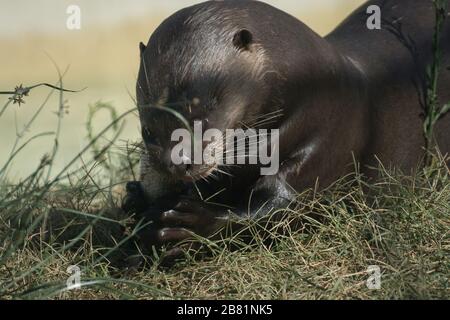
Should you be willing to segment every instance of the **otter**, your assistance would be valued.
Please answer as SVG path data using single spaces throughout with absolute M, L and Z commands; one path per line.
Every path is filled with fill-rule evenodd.
M 426 69 L 432 60 L 432 41 L 435 18 L 432 0 L 373 0 L 362 5 L 326 37 L 321 37 L 296 18 L 263 2 L 242 0 L 210 1 L 182 9 L 163 22 L 151 36 L 147 44 L 140 43 L 141 61 L 136 91 L 143 141 L 141 181 L 128 183 L 128 203 L 141 203 L 135 211 L 151 217 L 154 223 L 147 235 L 150 243 L 158 246 L 182 241 L 196 234 L 209 238 L 227 224 L 232 216 L 256 218 L 266 215 L 275 209 L 287 207 L 297 193 L 314 186 L 325 187 L 354 170 L 354 161 L 360 164 L 362 173 L 370 178 L 378 161 L 408 172 L 415 169 L 424 154 L 423 118 L 426 83 Z M 174 164 L 170 156 L 175 143 L 171 138 L 172 132 L 187 123 L 193 127 L 195 121 L 201 121 L 204 130 L 215 128 L 221 131 L 246 127 L 279 130 L 279 171 L 273 175 L 261 176 L 259 163 L 222 167 L 218 164 Z M 442 41 L 442 69 L 438 91 L 440 105 L 450 101 L 450 72 L 446 68 L 450 63 L 450 41 Z M 443 154 L 450 152 L 450 114 L 439 120 L 436 130 L 436 140 Z M 368 17 L 366 10 L 369 5 L 379 5 L 382 13 L 382 29 L 369 30 L 366 25 Z M 179 186 L 175 195 L 158 204 L 158 197 L 151 196 L 155 186 Z M 442 39 L 450 38 L 450 22 L 446 21 L 443 30 Z M 149 170 L 154 164 L 164 179 L 155 179 Z M 179 248 L 175 247 L 168 254 L 175 254 Z

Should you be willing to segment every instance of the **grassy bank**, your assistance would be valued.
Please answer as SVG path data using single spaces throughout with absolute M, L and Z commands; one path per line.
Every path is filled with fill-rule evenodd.
M 114 259 L 121 259 L 118 247 L 134 233 L 131 229 L 122 232 L 130 219 L 114 209 L 120 203 L 121 191 L 116 185 L 132 176 L 133 160 L 128 155 L 129 151 L 106 144 L 100 145 L 99 136 L 91 136 L 93 142 L 85 151 L 97 150 L 91 162 L 75 158 L 72 165 L 62 172 L 49 175 L 52 163 L 51 153 L 42 159 L 41 164 L 31 176 L 18 182 L 8 183 L 7 175 L 2 172 L 0 190 L 0 298 L 34 299 L 39 298 L 70 299 L 90 298 L 95 299 L 115 298 L 164 299 L 190 298 L 197 299 L 215 298 L 246 299 L 426 299 L 448 298 L 450 294 L 450 195 L 449 170 L 442 158 L 437 158 L 432 168 L 418 171 L 417 176 L 407 176 L 379 167 L 379 181 L 368 185 L 356 174 L 349 179 L 338 182 L 327 190 L 320 192 L 309 191 L 298 196 L 294 209 L 287 212 L 288 218 L 301 218 L 305 227 L 298 231 L 290 231 L 287 223 L 276 226 L 284 229 L 283 235 L 273 235 L 277 240 L 269 244 L 257 238 L 251 246 L 242 246 L 239 250 L 229 251 L 223 243 L 203 241 L 213 254 L 207 259 L 194 259 L 189 253 L 186 261 L 169 270 L 159 270 L 155 265 L 134 271 L 119 269 L 114 266 Z M 381 269 L 381 286 L 379 290 L 369 290 L 365 284 L 370 275 L 366 270 L 374 264 Z M 82 288 L 67 291 L 66 282 L 71 274 L 67 269 L 71 264 L 80 267 Z M 121 126 L 111 126 L 113 131 Z

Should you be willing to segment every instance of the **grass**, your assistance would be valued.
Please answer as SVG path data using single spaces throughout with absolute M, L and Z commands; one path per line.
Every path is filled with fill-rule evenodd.
M 91 106 L 90 116 L 103 109 L 110 110 L 112 123 L 95 135 L 92 122 L 88 120 L 87 127 L 90 143 L 60 172 L 52 172 L 53 160 L 58 152 L 58 142 L 64 107 L 63 91 L 60 92 L 56 130 L 28 137 L 31 127 L 46 104 L 46 100 L 18 134 L 9 159 L 0 169 L 0 298 L 5 299 L 128 299 L 208 299 L 448 299 L 450 292 L 450 172 L 445 159 L 437 153 L 431 166 L 419 169 L 413 177 L 387 170 L 380 165 L 378 182 L 369 184 L 356 173 L 337 182 L 328 189 L 320 192 L 310 190 L 298 196 L 282 223 L 266 226 L 266 232 L 274 241 L 267 242 L 256 234 L 253 244 L 239 246 L 238 250 L 229 250 L 230 245 L 239 242 L 237 237 L 217 242 L 199 239 L 211 254 L 207 258 L 199 259 L 191 252 L 187 252 L 187 259 L 170 270 L 159 270 L 154 263 L 141 270 L 118 269 L 115 262 L 124 258 L 123 245 L 138 230 L 130 228 L 130 219 L 118 209 L 123 193 L 119 187 L 127 180 L 134 179 L 138 156 L 129 145 L 117 149 L 117 139 L 123 127 L 123 119 L 134 110 L 118 116 L 107 104 L 100 102 Z M 38 168 L 29 176 L 17 182 L 9 182 L 7 172 L 21 152 L 43 134 L 54 135 L 54 145 L 49 153 L 44 154 Z M 70 275 L 67 270 L 72 264 L 81 267 L 82 289 L 67 290 L 66 283 Z M 371 265 L 378 265 L 382 271 L 380 291 L 367 289 L 368 269 Z M 303 227 L 297 231 L 290 230 L 289 220 L 303 220 Z M 13 105 L 9 99 L 2 109 L 2 113 Z M 109 130 L 113 133 L 111 139 L 103 139 Z M 62 73 L 57 86 L 63 87 Z M 90 160 L 86 160 L 86 153 L 92 153 Z
M 424 116 L 424 126 L 423 126 L 425 141 L 425 148 L 426 152 L 425 157 L 425 161 L 426 165 L 430 165 L 432 160 L 432 153 L 436 147 L 436 143 L 434 135 L 434 128 L 437 122 L 447 114 L 450 110 L 450 102 L 447 103 L 441 106 L 439 103 L 439 98 L 437 93 L 438 87 L 439 72 L 441 68 L 442 53 L 441 44 L 443 33 L 444 24 L 447 18 L 448 12 L 448 2 L 445 0 L 433 0 L 436 23 L 435 24 L 432 45 L 432 50 L 433 56 L 431 64 L 428 67 L 426 73 L 426 86 L 427 84 L 426 100 Z
M 141 270 L 126 270 L 115 267 L 114 261 L 124 257 L 119 248 L 136 230 L 127 229 L 130 219 L 117 209 L 122 194 L 116 185 L 131 177 L 135 163 L 128 159 L 129 150 L 114 153 L 111 141 L 99 147 L 99 140 L 108 129 L 120 131 L 118 123 L 122 117 L 114 116 L 115 122 L 97 135 L 90 133 L 92 141 L 83 151 L 96 150 L 92 161 L 84 163 L 78 170 L 68 167 L 62 172 L 49 176 L 47 172 L 52 162 L 46 157 L 34 174 L 20 182 L 9 183 L 3 174 L 0 186 L 0 299 L 294 299 L 448 299 L 450 292 L 450 172 L 442 156 L 437 156 L 432 167 L 418 170 L 416 175 L 408 176 L 379 167 L 379 181 L 368 185 L 357 173 L 337 182 L 328 189 L 320 192 L 308 191 L 298 196 L 283 222 L 266 228 L 268 233 L 275 241 L 268 242 L 256 236 L 253 243 L 232 251 L 226 248 L 239 239 L 233 238 L 217 242 L 200 239 L 211 253 L 207 258 L 199 259 L 191 252 L 187 252 L 187 260 L 168 270 L 161 270 L 152 264 Z M 380 290 L 369 290 L 366 285 L 369 265 L 378 265 L 382 273 Z M 71 274 L 66 269 L 74 264 L 81 268 L 82 289 L 67 290 L 66 281 Z M 288 221 L 300 218 L 305 223 L 300 231 L 291 231 Z M 72 165 L 83 161 L 78 157 L 73 160 Z M 274 234 L 274 228 L 285 231 Z

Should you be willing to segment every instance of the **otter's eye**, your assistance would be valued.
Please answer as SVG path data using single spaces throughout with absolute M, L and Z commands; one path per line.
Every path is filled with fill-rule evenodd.
M 144 141 L 146 145 L 154 146 L 158 146 L 159 145 L 158 141 L 150 132 L 147 128 L 143 128 L 142 131 L 142 136 Z

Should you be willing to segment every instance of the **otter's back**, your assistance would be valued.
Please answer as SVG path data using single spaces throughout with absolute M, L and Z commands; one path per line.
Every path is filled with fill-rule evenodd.
M 343 54 L 355 61 L 365 75 L 370 89 L 371 111 L 371 124 L 367 129 L 372 131 L 371 149 L 381 158 L 392 159 L 396 162 L 410 164 L 406 166 L 414 166 L 415 159 L 421 155 L 424 142 L 422 125 L 426 96 L 426 69 L 432 62 L 433 57 L 432 46 L 435 22 L 435 12 L 432 0 L 373 0 L 367 2 L 359 8 L 325 38 Z M 441 43 L 442 57 L 438 91 L 440 106 L 450 101 L 450 32 L 450 17 L 444 24 Z M 450 152 L 450 115 L 447 115 L 438 122 L 435 132 L 439 146 L 444 154 Z M 370 5 L 378 5 L 381 9 L 381 30 L 371 30 L 367 28 L 367 20 L 370 16 L 365 12 Z

